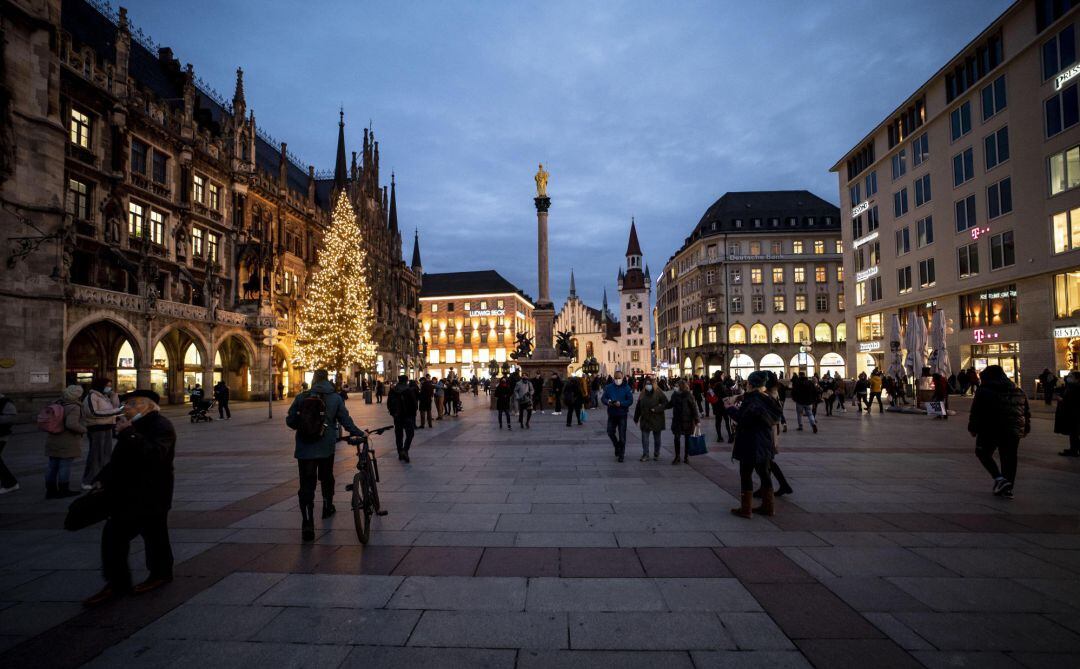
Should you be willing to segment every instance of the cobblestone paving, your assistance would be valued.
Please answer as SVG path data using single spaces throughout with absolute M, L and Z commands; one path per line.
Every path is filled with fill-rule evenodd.
M 658 461 L 639 462 L 639 433 L 631 426 L 626 463 L 616 463 L 596 410 L 582 427 L 565 428 L 565 416 L 535 415 L 530 430 L 499 430 L 483 399 L 466 398 L 466 412 L 418 432 L 409 466 L 393 458 L 392 439 L 379 438 L 381 498 L 390 515 L 376 519 L 371 544 L 359 546 L 340 492 L 337 517 L 318 523 L 315 543 L 300 542 L 291 431 L 283 427 L 284 403 L 267 422 L 265 405 L 237 405 L 232 421 L 193 426 L 180 420 L 175 503 L 171 521 L 177 578 L 168 588 L 86 612 L 78 602 L 99 588 L 99 526 L 73 534 L 60 530 L 66 502 L 43 500 L 41 436 L 24 430 L 13 438 L 4 457 L 22 481 L 23 491 L 0 498 L 0 665 L 4 667 L 89 666 L 550 667 L 1080 667 L 1080 462 L 1055 455 L 1062 445 L 1043 413 L 1023 444 L 1015 501 L 992 497 L 990 481 L 975 459 L 964 412 L 948 421 L 887 414 L 823 416 L 820 434 L 792 431 L 782 436 L 780 462 L 796 493 L 779 501 L 776 517 L 744 520 L 729 515 L 738 483 L 727 445 L 712 443 L 710 454 L 673 467 L 667 447 Z M 383 406 L 349 402 L 358 423 L 371 426 L 388 423 Z M 355 457 L 340 450 L 338 490 L 351 478 Z M 142 566 L 141 544 L 135 543 L 131 564 Z

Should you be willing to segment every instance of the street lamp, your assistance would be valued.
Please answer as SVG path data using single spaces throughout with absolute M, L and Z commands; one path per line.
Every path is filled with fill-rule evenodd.
M 799 351 L 799 367 L 800 373 L 805 373 L 808 369 L 808 364 L 809 358 L 808 354 L 812 352 L 812 347 L 811 342 L 807 339 L 802 339 Z
M 510 366 L 508 362 L 504 361 L 501 366 L 501 370 L 504 377 L 508 377 L 510 373 Z
M 279 331 L 273 327 L 268 327 L 263 330 L 263 338 L 262 343 L 268 347 L 268 377 L 267 381 L 268 393 L 268 420 L 273 418 L 272 406 L 273 394 L 273 347 L 281 341 L 278 337 Z

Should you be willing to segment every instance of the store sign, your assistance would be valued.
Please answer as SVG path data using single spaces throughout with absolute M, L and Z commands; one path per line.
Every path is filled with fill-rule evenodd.
M 867 352 L 879 350 L 882 348 L 882 343 L 879 341 L 873 341 L 869 342 L 860 342 L 857 349 L 861 352 Z
M 1017 297 L 1017 291 L 1014 289 L 1011 290 L 1007 290 L 983 293 L 978 296 L 982 300 L 992 299 L 1013 298 Z
M 731 255 L 727 256 L 727 261 L 754 261 L 777 260 L 784 260 L 786 256 L 773 254 L 765 254 L 763 255 Z
M 863 245 L 878 238 L 879 236 L 879 231 L 875 231 L 865 236 L 858 239 L 853 242 L 853 247 L 858 248 Z
M 973 330 L 972 335 L 975 342 L 979 344 L 989 340 L 994 340 L 998 338 L 999 334 L 995 332 L 988 331 L 982 328 Z
M 851 210 L 851 216 L 852 218 L 856 217 L 865 212 L 870 208 L 870 204 L 867 199 L 856 206 Z
M 1059 327 L 1053 329 L 1053 338 L 1069 338 L 1080 337 L 1080 326 L 1069 326 L 1065 327 Z
M 978 240 L 980 236 L 991 231 L 989 226 L 985 226 L 983 227 L 975 227 L 970 230 L 971 238 L 974 240 Z
M 1062 72 L 1055 77 L 1055 90 L 1060 91 L 1063 85 L 1080 74 L 1080 63 L 1067 70 Z
M 469 311 L 469 317 L 501 316 L 505 315 L 505 309 L 482 309 L 480 310 L 473 310 Z
M 878 274 L 879 272 L 879 266 L 875 266 L 862 271 L 861 271 L 856 274 L 856 282 L 861 282 L 866 280 Z

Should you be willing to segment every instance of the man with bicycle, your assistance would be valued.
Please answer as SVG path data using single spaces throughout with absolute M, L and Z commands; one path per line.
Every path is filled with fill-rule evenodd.
M 336 510 L 333 504 L 334 487 L 335 483 L 333 473 L 335 446 L 338 439 L 339 425 L 353 435 L 362 435 L 362 431 L 352 420 L 343 400 L 329 380 L 327 370 L 319 369 L 314 372 L 311 389 L 296 396 L 287 414 L 286 425 L 296 431 L 294 456 L 298 463 L 300 486 L 298 495 L 302 517 L 302 538 L 305 542 L 314 540 L 314 500 L 316 481 L 321 482 L 323 499 L 322 519 L 330 518 Z

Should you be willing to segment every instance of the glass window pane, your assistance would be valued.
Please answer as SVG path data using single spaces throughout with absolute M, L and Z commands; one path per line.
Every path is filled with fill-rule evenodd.
M 1068 232 L 1068 216 L 1066 212 L 1054 215 L 1053 220 L 1054 253 L 1061 253 L 1068 250 L 1069 237 Z
M 1066 188 L 1073 188 L 1080 185 L 1080 147 L 1075 147 L 1067 152 L 1065 157 L 1066 179 Z
M 1072 210 L 1070 214 L 1071 242 L 1070 249 L 1080 249 L 1080 208 Z
M 1057 40 L 1058 44 L 1058 52 L 1060 57 L 1057 63 L 1058 71 L 1062 70 L 1075 62 L 1076 58 L 1075 40 L 1074 27 L 1070 25 L 1060 33 Z
M 1058 71 L 1057 46 L 1056 40 L 1052 39 L 1043 45 L 1043 79 L 1049 79 Z
M 1070 127 L 1080 121 L 1080 107 L 1077 96 L 1078 90 L 1075 84 L 1062 91 L 1062 126 L 1065 128 Z
M 1004 127 L 996 133 L 997 141 L 997 162 L 1003 162 L 1009 159 L 1008 127 Z
M 1066 156 L 1063 154 L 1058 154 L 1050 157 L 1049 161 L 1050 177 L 1050 186 L 1051 194 L 1059 193 L 1069 187 L 1066 185 L 1065 162 Z
M 1055 96 L 1045 102 L 1046 133 L 1048 137 L 1056 134 L 1061 131 L 1061 121 L 1060 96 Z

